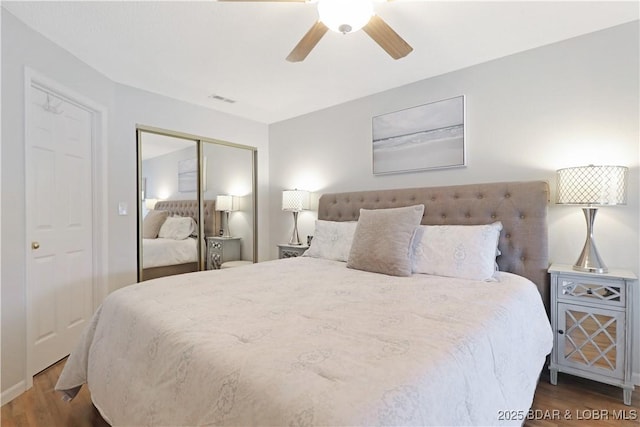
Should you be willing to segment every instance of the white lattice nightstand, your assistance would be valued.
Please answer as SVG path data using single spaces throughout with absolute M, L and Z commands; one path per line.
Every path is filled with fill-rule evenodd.
M 279 259 L 286 258 L 296 257 L 301 255 L 310 247 L 306 245 L 278 244 L 279 252 Z
M 551 355 L 550 372 L 550 382 L 556 386 L 558 371 L 621 387 L 623 391 L 623 400 L 626 405 L 631 405 L 631 395 L 634 387 L 631 377 L 632 361 L 632 293 L 636 277 L 632 271 L 615 269 L 605 274 L 588 273 L 575 271 L 568 265 L 553 264 L 548 270 L 551 276 L 551 322 L 554 333 L 554 348 Z

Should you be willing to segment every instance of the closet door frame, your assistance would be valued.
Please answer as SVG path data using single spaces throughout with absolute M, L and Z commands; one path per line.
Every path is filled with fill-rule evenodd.
M 142 133 L 148 133 L 194 141 L 196 145 L 198 169 L 197 190 L 196 199 L 199 207 L 198 218 L 204 217 L 203 196 L 203 178 L 204 160 L 203 151 L 205 143 L 209 143 L 251 151 L 251 177 L 253 217 L 252 226 L 253 246 L 252 257 L 254 263 L 258 258 L 257 247 L 258 249 L 257 204 L 257 147 L 245 145 L 161 128 L 137 124 L 136 129 L 137 164 L 136 203 L 138 222 L 137 226 L 138 262 L 138 268 L 137 279 L 139 283 L 142 279 L 143 262 L 142 235 L 142 200 L 141 195 L 143 190 L 142 151 Z M 198 267 L 200 271 L 206 267 L 206 239 L 199 237 L 199 258 Z M 204 223 L 198 220 L 198 236 L 204 237 Z

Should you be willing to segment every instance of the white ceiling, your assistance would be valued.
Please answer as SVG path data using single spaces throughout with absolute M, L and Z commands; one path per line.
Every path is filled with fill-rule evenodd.
M 423 79 L 568 38 L 639 19 L 638 1 L 613 2 L 553 1 L 444 2 L 396 0 L 392 2 L 376 4 L 376 13 L 395 29 L 415 50 L 406 57 L 395 62 L 362 31 L 347 35 L 328 32 L 303 63 L 290 63 L 284 59 L 317 18 L 316 5 L 305 3 L 285 2 L 141 1 L 1 2 L 5 9 L 115 82 L 131 86 L 266 123 L 279 121 Z M 209 98 L 213 94 L 236 100 L 233 104 Z

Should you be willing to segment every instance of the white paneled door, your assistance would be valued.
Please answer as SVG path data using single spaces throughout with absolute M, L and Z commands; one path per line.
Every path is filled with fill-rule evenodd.
M 69 354 L 93 312 L 93 285 L 94 271 L 92 249 L 92 113 L 45 90 L 31 86 L 29 93 L 27 112 L 25 157 L 26 183 L 27 259 L 28 345 L 28 363 L 29 375 L 33 375 Z

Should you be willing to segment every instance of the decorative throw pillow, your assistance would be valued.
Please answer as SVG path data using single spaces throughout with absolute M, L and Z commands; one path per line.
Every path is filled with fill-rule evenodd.
M 154 239 L 158 237 L 159 230 L 167 218 L 168 216 L 168 211 L 156 210 L 150 210 L 144 218 L 143 221 L 143 238 Z
M 191 217 L 186 217 L 175 216 L 171 217 L 168 217 L 159 230 L 158 237 L 163 238 L 177 240 L 183 240 L 191 236 L 196 227 L 194 219 Z
M 500 234 L 503 227 L 501 221 L 485 225 L 455 225 L 433 226 L 421 226 L 422 236 L 416 245 L 414 255 L 414 272 L 428 274 L 477 280 L 491 280 L 494 276 L 496 269 L 496 257 L 498 253 L 497 247 Z
M 309 249 L 302 256 L 306 256 L 346 262 L 348 259 L 357 223 L 353 221 L 349 222 L 339 222 L 320 220 L 315 221 L 315 228 L 313 238 Z
M 397 276 L 410 276 L 412 272 L 412 262 L 411 257 L 414 234 L 420 223 L 424 210 L 424 204 L 406 207 L 372 210 L 361 209 L 346 267 Z

